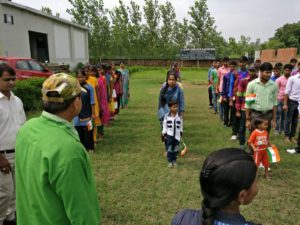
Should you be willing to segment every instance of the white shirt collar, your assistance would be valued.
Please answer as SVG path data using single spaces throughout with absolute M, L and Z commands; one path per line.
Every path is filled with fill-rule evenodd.
M 4 98 L 8 99 L 0 90 L 0 99 Z M 13 99 L 15 95 L 14 95 L 12 91 L 9 93 L 11 94 L 10 99 L 11 101 L 12 97 Z

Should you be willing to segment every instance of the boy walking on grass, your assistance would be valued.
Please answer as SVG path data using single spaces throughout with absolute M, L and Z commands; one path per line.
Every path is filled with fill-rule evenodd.
M 175 101 L 171 101 L 168 105 L 171 111 L 164 115 L 162 134 L 166 144 L 166 150 L 167 154 L 168 166 L 169 168 L 173 167 L 177 167 L 177 163 L 176 163 L 178 151 L 179 151 L 179 144 L 181 137 L 183 133 L 183 121 L 181 116 L 179 116 L 178 111 L 178 105 Z

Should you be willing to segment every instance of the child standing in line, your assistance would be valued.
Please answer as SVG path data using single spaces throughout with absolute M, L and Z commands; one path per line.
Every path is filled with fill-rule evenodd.
M 82 107 L 80 112 L 79 115 L 74 118 L 73 122 L 76 129 L 79 135 L 80 140 L 82 144 L 83 144 L 87 151 L 91 151 L 91 153 L 94 149 L 93 127 L 89 126 L 92 124 L 92 119 L 95 118 L 95 108 L 94 91 L 93 87 L 86 82 L 87 78 L 87 76 L 84 70 L 81 70 L 76 72 L 76 76 L 81 86 L 81 95 Z
M 268 169 L 270 165 L 268 155 L 266 149 L 267 151 L 268 146 L 270 146 L 269 137 L 269 135 L 267 131 L 268 125 L 268 120 L 260 118 L 258 118 L 254 123 L 254 124 L 256 128 L 251 134 L 248 141 L 249 145 L 253 148 L 254 153 L 253 157 L 256 164 L 258 166 L 262 163 L 265 169 L 265 177 L 267 180 L 271 180 L 271 176 L 269 174 Z
M 178 151 L 179 151 L 179 144 L 181 137 L 183 133 L 183 121 L 181 116 L 179 116 L 178 111 L 178 103 L 172 101 L 168 103 L 170 110 L 171 111 L 164 115 L 162 134 L 164 138 L 166 145 L 166 146 L 168 165 L 169 168 L 173 167 L 177 167 L 177 163 L 176 163 Z

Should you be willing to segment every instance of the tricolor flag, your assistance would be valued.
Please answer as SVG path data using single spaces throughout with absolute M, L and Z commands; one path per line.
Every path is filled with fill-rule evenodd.
M 256 94 L 254 93 L 252 94 L 246 95 L 245 100 L 245 101 L 247 104 L 251 104 L 255 103 L 256 99 Z
M 268 147 L 267 150 L 268 155 L 269 159 L 270 164 L 271 163 L 275 163 L 280 162 L 280 157 L 279 152 L 276 146 L 275 145 L 271 145 L 271 147 Z

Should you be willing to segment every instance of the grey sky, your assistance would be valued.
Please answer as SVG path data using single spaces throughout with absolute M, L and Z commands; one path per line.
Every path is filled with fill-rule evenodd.
M 250 36 L 252 41 L 255 41 L 257 37 L 264 41 L 273 36 L 277 28 L 287 23 L 293 23 L 300 20 L 300 4 L 299 0 L 207 0 L 208 7 L 211 14 L 215 19 L 218 31 L 221 31 L 225 38 L 232 37 L 238 38 L 242 35 Z M 70 15 L 66 13 L 66 9 L 71 7 L 70 3 L 66 0 L 12 0 L 15 2 L 23 4 L 40 10 L 42 6 L 47 6 L 51 8 L 54 13 L 59 12 L 62 18 L 71 19 Z M 187 12 L 194 2 L 194 0 L 169 0 L 175 8 L 177 16 L 177 19 L 181 21 L 185 17 L 189 18 Z M 105 7 L 110 9 L 118 4 L 118 0 L 104 0 Z M 135 0 L 139 5 L 143 5 L 144 0 Z M 123 0 L 127 6 L 131 0 Z M 159 3 L 163 3 L 167 0 L 159 0 Z

